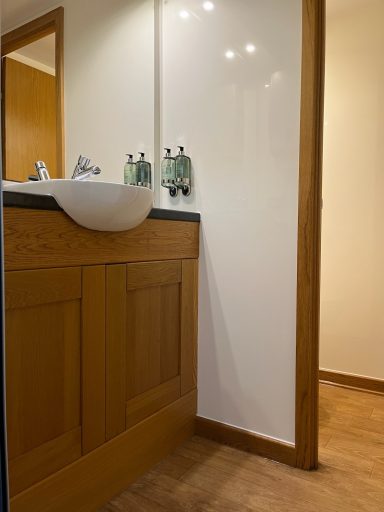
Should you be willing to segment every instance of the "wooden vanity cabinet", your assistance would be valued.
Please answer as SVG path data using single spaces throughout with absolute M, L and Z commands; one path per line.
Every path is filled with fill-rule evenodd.
M 198 223 L 147 220 L 136 229 L 122 233 L 100 233 L 80 228 L 61 212 L 29 210 L 5 208 L 5 264 L 7 419 L 9 474 L 12 512 L 59 512 L 95 510 L 193 434 L 196 411 L 197 279 L 198 273 Z
M 6 349 L 8 445 L 11 496 L 16 494 L 82 456 L 196 388 L 197 259 L 164 261 L 6 272 Z

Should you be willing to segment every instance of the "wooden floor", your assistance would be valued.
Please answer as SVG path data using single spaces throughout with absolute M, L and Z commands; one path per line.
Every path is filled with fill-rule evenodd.
M 320 425 L 320 469 L 315 472 L 304 472 L 196 437 L 185 444 L 155 468 L 104 507 L 101 512 L 201 512 L 247 512 L 251 511 L 286 512 L 384 512 L 384 397 L 321 384 Z

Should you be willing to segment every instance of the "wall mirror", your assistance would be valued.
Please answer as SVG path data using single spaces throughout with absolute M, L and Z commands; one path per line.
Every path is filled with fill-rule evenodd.
M 3 175 L 4 179 L 14 181 L 26 181 L 34 173 L 34 162 L 44 159 L 52 178 L 62 178 L 64 173 L 63 59 L 63 8 L 59 8 L 5 34 L 2 38 L 2 97 Z
M 99 0 L 63 0 L 59 8 L 55 0 L 2 0 L 3 111 L 4 179 L 24 182 L 34 171 L 34 161 L 45 160 L 51 177 L 70 177 L 80 154 L 85 155 L 103 171 L 96 179 L 123 183 L 123 172 L 126 153 L 132 153 L 136 159 L 139 152 L 144 152 L 147 160 L 154 161 L 154 0 L 112 0 L 107 2 Z

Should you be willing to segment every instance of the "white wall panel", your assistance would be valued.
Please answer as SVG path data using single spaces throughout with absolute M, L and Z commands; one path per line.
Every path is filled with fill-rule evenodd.
M 161 207 L 200 211 L 202 215 L 199 345 L 199 415 L 290 442 L 294 441 L 296 269 L 301 43 L 301 0 L 216 0 L 212 11 L 205 11 L 201 0 L 166 0 L 163 7 L 163 139 L 164 146 L 184 145 L 193 162 L 193 192 L 191 196 L 172 199 L 164 189 L 161 194 Z M 253 44 L 256 50 L 249 54 L 245 48 L 247 44 Z M 235 54 L 231 60 L 225 56 L 229 49 Z

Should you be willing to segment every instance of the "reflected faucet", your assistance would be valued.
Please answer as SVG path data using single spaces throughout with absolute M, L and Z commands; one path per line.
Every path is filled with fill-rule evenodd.
M 38 161 L 33 165 L 35 165 L 35 169 L 37 173 L 37 176 L 30 176 L 29 178 L 31 181 L 50 180 L 50 176 L 45 163 L 42 161 Z
M 90 162 L 90 159 L 84 156 L 80 155 L 72 176 L 72 179 L 77 180 L 85 180 L 90 178 L 91 176 L 101 174 L 101 169 L 97 166 L 89 166 Z

